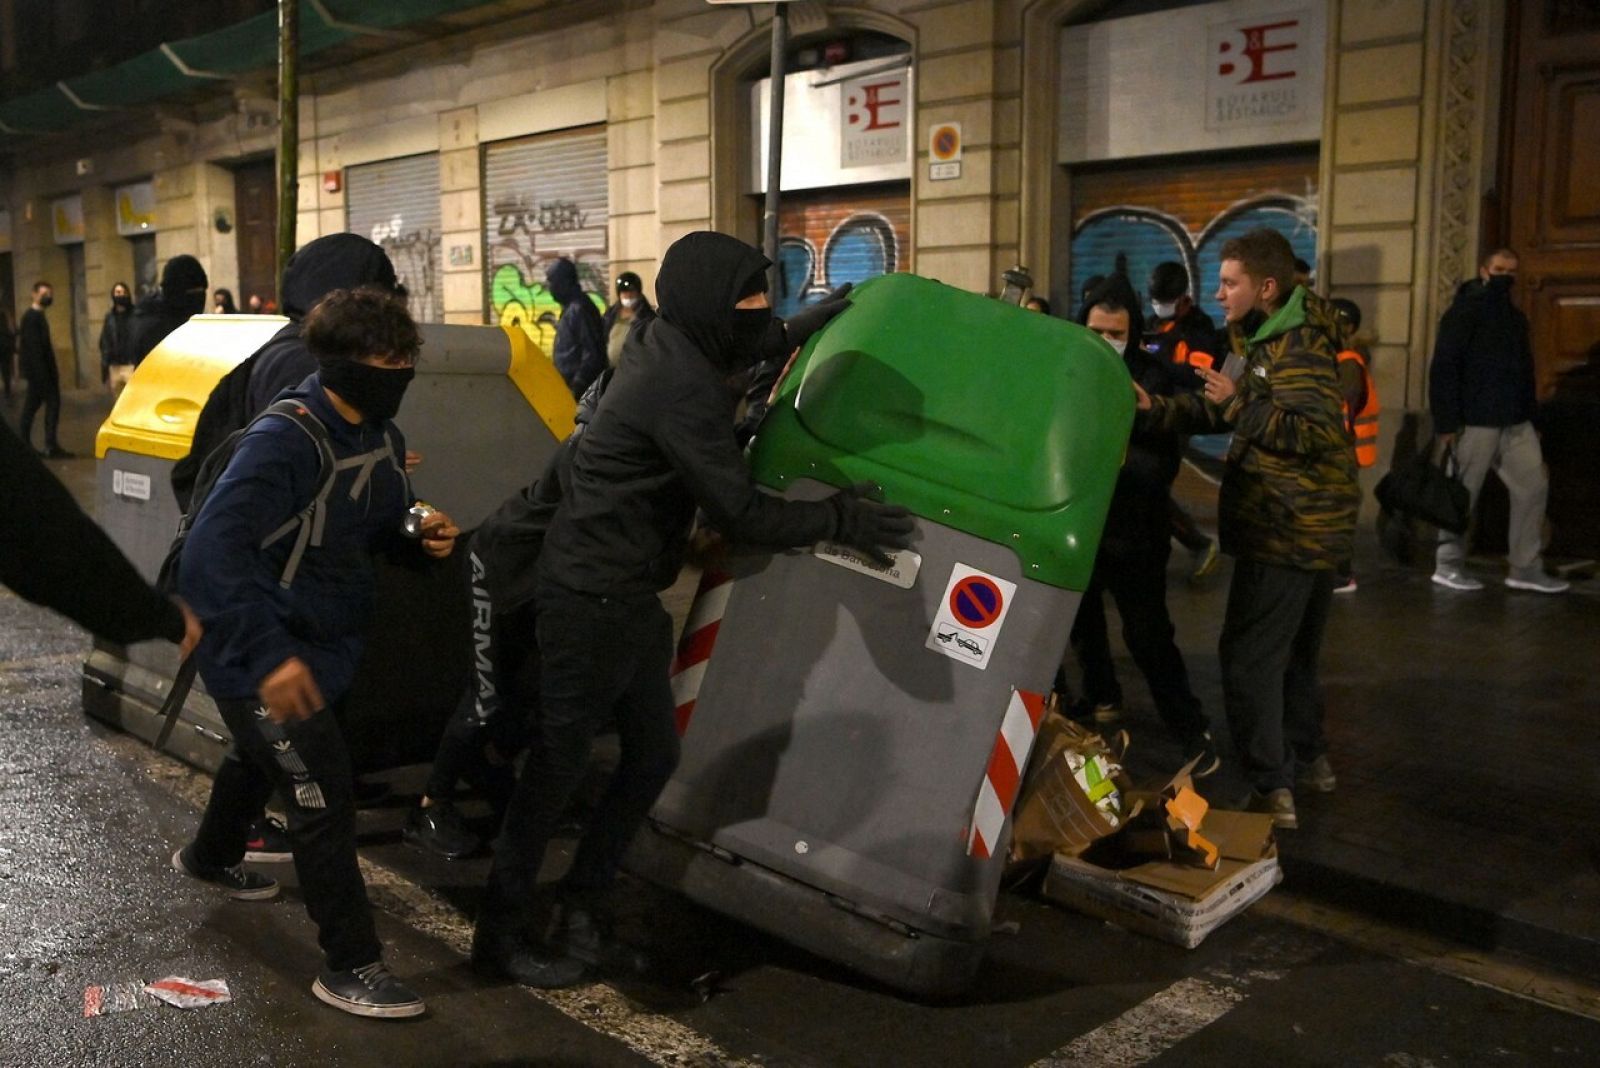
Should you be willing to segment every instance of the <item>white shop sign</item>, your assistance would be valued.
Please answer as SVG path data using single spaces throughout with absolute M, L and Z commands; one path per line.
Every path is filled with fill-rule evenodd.
M 1078 163 L 1285 143 L 1314 142 L 1321 137 L 1325 60 L 1325 9 L 1313 0 L 1232 0 L 1224 2 L 1069 27 L 1061 31 L 1059 163 Z
M 880 58 L 786 75 L 784 100 L 782 189 L 788 191 L 907 179 L 911 177 L 914 85 L 912 69 Z M 749 192 L 764 193 L 766 185 L 767 128 L 770 79 L 763 79 L 750 86 L 751 130 Z

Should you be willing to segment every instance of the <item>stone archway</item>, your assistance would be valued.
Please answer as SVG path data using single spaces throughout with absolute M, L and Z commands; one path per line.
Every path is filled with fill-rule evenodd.
M 753 73 L 764 68 L 770 57 L 771 19 L 759 22 L 726 49 L 710 69 L 711 119 L 711 227 L 758 245 L 762 239 L 753 220 L 741 208 L 742 190 L 741 169 L 748 163 L 750 118 L 748 97 L 744 89 Z M 793 4 L 790 13 L 790 45 L 825 34 L 865 29 L 899 38 L 910 45 L 913 65 L 917 62 L 917 35 L 915 27 L 890 15 L 862 8 L 835 8 L 816 3 Z M 912 243 L 915 248 L 915 198 L 912 202 Z

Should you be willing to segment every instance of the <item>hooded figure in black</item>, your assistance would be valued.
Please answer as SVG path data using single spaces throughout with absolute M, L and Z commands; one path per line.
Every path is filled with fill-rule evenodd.
M 293 254 L 286 265 L 282 282 L 283 307 L 291 320 L 249 358 L 227 373 L 213 390 L 198 417 L 189 455 L 175 465 L 170 478 L 180 507 L 186 510 L 200 463 L 229 433 L 246 425 L 284 390 L 298 386 L 319 367 L 303 342 L 301 321 L 315 304 L 333 290 L 375 287 L 388 292 L 398 292 L 394 267 L 381 247 L 356 234 L 338 233 L 313 240 Z
M 1166 573 L 1170 547 L 1170 486 L 1180 463 L 1180 440 L 1175 433 L 1146 429 L 1136 422 L 1107 516 L 1089 588 L 1085 592 L 1070 636 L 1082 669 L 1086 704 L 1113 709 L 1122 702 L 1111 654 L 1102 597 L 1109 592 L 1116 600 L 1128 649 L 1147 681 L 1159 714 L 1189 756 L 1201 756 L 1194 773 L 1197 777 L 1216 771 L 1219 762 L 1211 748 L 1209 722 L 1191 688 L 1166 604 Z M 1152 395 L 1170 395 L 1184 389 L 1178 378 L 1189 369 L 1141 346 L 1143 324 L 1139 298 L 1124 274 L 1114 272 L 1087 294 L 1078 322 L 1101 326 L 1126 312 L 1127 326 L 1121 355 L 1131 378 Z
M 582 289 L 575 264 L 569 258 L 561 257 L 550 264 L 546 273 L 547 287 L 563 309 L 557 324 L 552 361 L 576 398 L 581 398 L 590 385 L 607 366 L 605 333 L 600 312 Z
M 774 345 L 804 340 L 773 318 L 765 293 L 768 262 L 758 251 L 730 236 L 701 231 L 682 238 L 667 251 L 657 280 L 658 318 L 630 332 L 619 367 L 572 454 L 570 480 L 543 544 L 535 596 L 542 668 L 539 730 L 502 830 L 473 948 L 474 965 L 489 974 L 540 987 L 578 982 L 588 967 L 640 969 L 644 962 L 611 936 L 603 902 L 634 832 L 675 768 L 679 751 L 669 677 L 673 626 L 657 594 L 676 580 L 697 507 L 727 540 L 775 549 L 834 539 L 872 551 L 906 545 L 913 524 L 906 510 L 874 503 L 861 486 L 819 501 L 791 501 L 758 491 L 735 438 L 735 405 L 750 367 Z M 620 763 L 561 887 L 554 955 L 526 938 L 528 908 L 546 849 L 573 792 L 585 774 L 593 733 L 613 716 L 621 741 Z
M 191 255 L 177 255 L 168 260 L 164 266 L 158 290 L 140 301 L 133 314 L 129 350 L 135 367 L 168 335 L 193 316 L 205 310 L 209 287 L 207 275 L 199 261 Z

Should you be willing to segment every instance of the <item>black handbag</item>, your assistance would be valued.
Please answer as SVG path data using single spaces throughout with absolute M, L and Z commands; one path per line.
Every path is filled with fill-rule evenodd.
M 1468 490 L 1456 475 L 1453 448 L 1447 447 L 1438 465 L 1431 458 L 1432 448 L 1422 449 L 1402 465 L 1393 466 L 1376 487 L 1375 495 L 1385 510 L 1421 520 L 1454 534 L 1465 534 L 1470 523 L 1470 496 Z

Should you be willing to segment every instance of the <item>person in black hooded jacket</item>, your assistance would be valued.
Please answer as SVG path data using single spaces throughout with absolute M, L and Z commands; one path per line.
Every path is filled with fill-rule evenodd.
M 232 432 L 244 426 L 284 390 L 298 386 L 319 367 L 302 338 L 302 320 L 315 304 L 333 290 L 375 287 L 386 292 L 399 293 L 394 268 L 386 253 L 376 244 L 355 234 L 339 233 L 315 239 L 294 253 L 286 265 L 281 285 L 285 309 L 291 320 L 260 348 L 223 377 L 209 395 L 196 421 L 189 454 L 174 465 L 170 479 L 180 508 L 187 512 L 195 478 L 205 457 Z
M 473 964 L 480 972 L 538 987 L 578 982 L 589 967 L 641 969 L 644 962 L 613 939 L 604 902 L 633 833 L 676 767 L 678 748 L 669 678 L 673 626 L 657 595 L 677 579 L 697 509 L 730 541 L 777 549 L 833 539 L 874 552 L 907 544 L 913 525 L 907 510 L 872 502 L 864 485 L 819 501 L 790 501 L 758 490 L 735 438 L 735 406 L 752 364 L 774 351 L 797 348 L 820 322 L 775 321 L 765 292 L 768 261 L 759 251 L 727 235 L 697 231 L 668 248 L 657 279 L 658 318 L 630 332 L 619 367 L 571 456 L 570 476 L 540 553 L 535 595 L 541 664 L 540 725 L 502 829 L 474 939 Z M 538 872 L 561 815 L 587 768 L 592 735 L 613 714 L 621 743 L 620 762 L 563 882 L 554 941 L 562 956 L 551 956 L 527 935 Z
M 551 263 L 546 272 L 547 287 L 563 309 L 557 324 L 552 361 L 576 399 L 581 398 L 592 383 L 607 366 L 605 332 L 600 313 L 582 289 L 575 264 L 569 258 L 561 257 Z
M 1122 697 L 1112 659 L 1104 607 L 1105 593 L 1115 597 L 1128 650 L 1145 677 L 1160 716 L 1190 756 L 1201 756 L 1193 772 L 1198 778 L 1213 773 L 1220 763 L 1211 744 L 1209 721 L 1191 687 L 1166 603 L 1166 574 L 1170 548 L 1170 487 L 1180 464 L 1181 441 L 1175 433 L 1136 425 L 1116 484 L 1091 579 L 1074 622 L 1070 640 L 1082 667 L 1086 703 L 1108 711 L 1120 706 Z M 1142 346 L 1142 318 L 1138 298 L 1125 275 L 1113 273 L 1088 294 L 1079 321 L 1101 335 L 1121 355 L 1132 379 L 1149 394 L 1168 396 L 1184 391 L 1186 368 Z
M 158 290 L 141 300 L 133 312 L 129 348 L 135 368 L 167 336 L 193 316 L 204 312 L 208 293 L 208 279 L 204 268 L 194 256 L 184 254 L 172 257 L 164 265 Z

